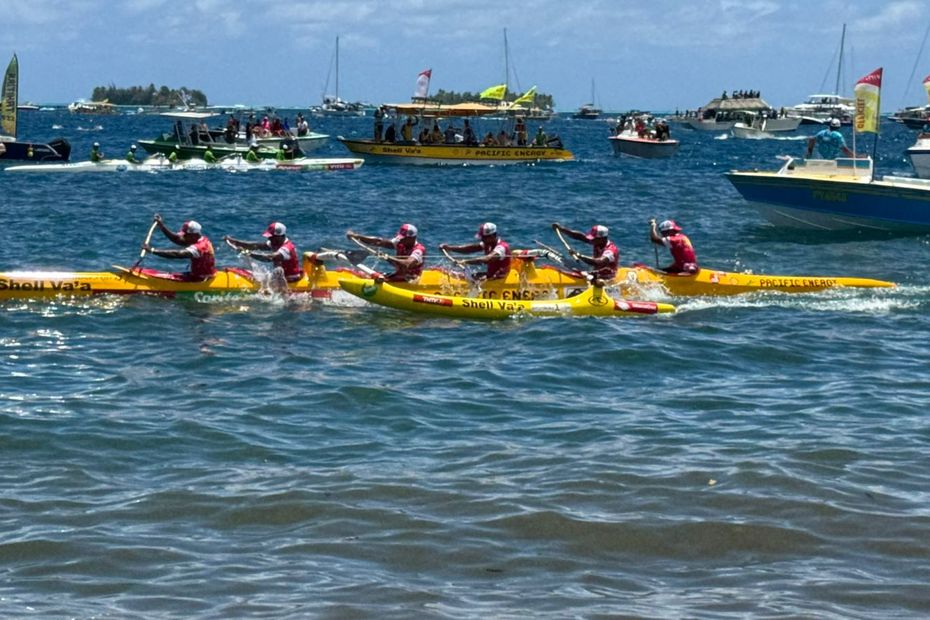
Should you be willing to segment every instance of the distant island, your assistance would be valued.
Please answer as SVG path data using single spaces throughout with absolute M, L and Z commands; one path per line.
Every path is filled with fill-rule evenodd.
M 460 103 L 480 101 L 480 93 L 463 92 L 459 93 L 440 89 L 434 94 L 430 94 L 429 100 L 437 102 L 444 105 L 452 105 Z M 554 109 L 554 102 L 552 96 L 542 93 L 535 93 L 535 105 L 543 109 Z M 505 101 L 512 101 L 519 97 L 521 93 L 508 93 Z
M 178 89 L 171 89 L 163 85 L 157 90 L 153 83 L 147 86 L 135 86 L 127 88 L 119 88 L 111 84 L 107 86 L 100 86 L 93 88 L 92 101 L 108 101 L 113 104 L 118 105 L 149 106 L 164 106 L 171 107 L 180 105 L 187 106 L 207 106 L 207 97 L 203 92 L 185 87 Z

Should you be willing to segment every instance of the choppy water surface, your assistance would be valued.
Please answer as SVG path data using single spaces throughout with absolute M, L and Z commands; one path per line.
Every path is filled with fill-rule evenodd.
M 607 223 L 627 260 L 655 261 L 645 230 L 649 217 L 673 217 L 686 227 L 705 265 L 764 273 L 864 276 L 898 281 L 896 290 L 678 300 L 679 314 L 638 320 L 538 319 L 490 324 L 416 317 L 358 304 L 324 305 L 262 298 L 215 304 L 140 298 L 0 304 L 0 542 L 0 615 L 7 617 L 668 617 L 922 617 L 930 613 L 928 358 L 930 279 L 925 270 L 928 237 L 830 237 L 781 231 L 764 224 L 721 175 L 731 167 L 774 167 L 778 153 L 800 154 L 804 141 L 737 141 L 680 130 L 681 151 L 668 162 L 614 159 L 603 122 L 554 122 L 578 162 L 563 165 L 490 169 L 366 167 L 352 174 L 190 173 L 21 176 L 0 173 L 0 268 L 101 269 L 134 261 L 153 213 L 160 212 L 172 226 L 196 217 L 213 238 L 256 236 L 272 218 L 286 222 L 300 248 L 343 247 L 346 228 L 388 235 L 403 221 L 415 222 L 432 251 L 440 241 L 465 242 L 482 220 L 494 220 L 514 246 L 556 242 L 547 226 L 555 219 L 578 228 Z M 111 154 L 163 129 L 158 117 L 83 118 L 38 112 L 23 120 L 22 134 L 39 140 L 66 135 L 81 158 L 95 139 Z M 908 173 L 903 153 L 914 135 L 890 124 L 878 145 L 882 172 Z M 318 122 L 331 135 L 368 133 L 368 120 Z M 323 154 L 345 154 L 334 141 Z M 237 260 L 222 247 L 221 263 Z

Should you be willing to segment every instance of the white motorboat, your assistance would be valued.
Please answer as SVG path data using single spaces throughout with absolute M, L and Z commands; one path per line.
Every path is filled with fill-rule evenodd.
M 907 149 L 906 152 L 915 171 L 916 176 L 922 179 L 930 179 L 930 133 L 920 133 L 915 144 Z

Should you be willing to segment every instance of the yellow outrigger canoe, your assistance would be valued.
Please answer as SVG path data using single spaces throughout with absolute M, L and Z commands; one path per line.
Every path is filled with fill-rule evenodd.
M 504 319 L 516 316 L 576 316 L 631 317 L 674 312 L 676 307 L 668 304 L 645 301 L 635 301 L 613 298 L 605 292 L 603 286 L 590 286 L 576 295 L 563 299 L 541 300 L 508 300 L 426 294 L 395 286 L 380 279 L 369 280 L 342 280 L 339 285 L 348 292 L 364 300 L 387 307 L 417 313 L 469 319 Z
M 179 295 L 209 296 L 258 293 L 266 288 L 248 270 L 232 267 L 221 268 L 214 277 L 203 281 L 191 281 L 178 274 L 149 269 L 116 267 L 114 272 L 14 271 L 0 273 L 0 300 L 107 294 L 152 294 L 172 297 Z M 871 279 L 812 276 L 779 276 L 744 274 L 704 269 L 693 275 L 668 274 L 642 266 L 620 268 L 615 279 L 605 284 L 626 296 L 640 296 L 650 288 L 661 287 L 672 296 L 716 296 L 762 291 L 776 291 L 794 293 L 821 291 L 833 287 L 894 287 L 894 283 Z M 578 272 L 548 265 L 535 265 L 535 254 L 521 255 L 515 252 L 511 270 L 506 278 L 480 283 L 470 281 L 462 273 L 444 269 L 426 269 L 418 280 L 394 284 L 398 287 L 421 293 L 520 301 L 569 297 L 589 287 L 585 276 Z M 340 289 L 340 281 L 367 280 L 371 273 L 355 267 L 327 267 L 322 254 L 308 252 L 304 254 L 304 278 L 288 285 L 288 291 L 325 299 Z

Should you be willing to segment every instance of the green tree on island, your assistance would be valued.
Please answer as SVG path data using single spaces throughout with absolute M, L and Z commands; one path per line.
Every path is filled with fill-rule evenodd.
M 113 84 L 106 86 L 98 86 L 93 89 L 92 100 L 97 101 L 107 100 L 116 105 L 173 107 L 179 105 L 207 106 L 207 97 L 203 92 L 185 87 L 178 89 L 171 89 L 163 85 L 157 90 L 153 83 L 146 86 L 134 86 L 127 88 L 118 88 Z

